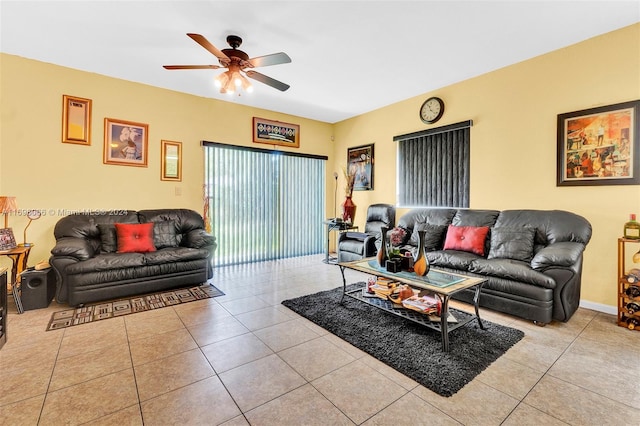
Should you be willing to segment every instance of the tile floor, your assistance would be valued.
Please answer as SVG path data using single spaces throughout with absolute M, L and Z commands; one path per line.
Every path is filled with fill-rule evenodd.
M 282 300 L 338 286 L 341 282 L 338 267 L 321 263 L 322 255 L 305 257 L 218 269 L 214 284 L 226 292 L 226 296 L 50 332 L 44 331 L 51 313 L 63 307 L 54 303 L 47 309 L 33 310 L 18 316 L 14 308 L 9 314 L 8 342 L 0 352 L 0 425 L 56 425 L 67 424 L 120 425 L 354 425 L 564 425 L 640 425 L 640 333 L 615 326 L 615 317 L 581 308 L 568 323 L 554 323 L 544 327 L 486 310 L 480 312 L 485 319 L 524 330 L 525 338 L 450 399 L 439 396 L 280 305 Z M 350 271 L 349 281 L 360 281 L 366 276 Z

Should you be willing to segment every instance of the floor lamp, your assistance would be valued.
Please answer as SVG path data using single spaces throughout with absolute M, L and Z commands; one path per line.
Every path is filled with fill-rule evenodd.
M 338 174 L 339 173 L 335 172 L 333 174 L 335 180 L 334 199 L 334 219 L 337 219 L 337 186 Z

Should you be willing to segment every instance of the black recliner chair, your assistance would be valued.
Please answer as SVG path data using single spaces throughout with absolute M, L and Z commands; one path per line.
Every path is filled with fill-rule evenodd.
M 338 257 L 338 262 L 345 262 L 375 256 L 380 245 L 380 235 L 382 227 L 394 228 L 395 222 L 395 206 L 388 204 L 373 204 L 368 207 L 366 223 L 364 232 L 344 232 L 339 234 L 337 251 Z

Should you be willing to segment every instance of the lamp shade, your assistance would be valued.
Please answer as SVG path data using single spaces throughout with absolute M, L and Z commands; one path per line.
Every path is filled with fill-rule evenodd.
M 0 196 L 0 212 L 3 213 L 9 213 L 15 211 L 17 208 L 16 197 L 8 196 Z
M 16 197 L 10 196 L 0 196 L 0 213 L 3 213 L 5 215 L 4 220 L 4 228 L 8 228 L 8 219 L 7 214 L 13 212 L 17 209 Z

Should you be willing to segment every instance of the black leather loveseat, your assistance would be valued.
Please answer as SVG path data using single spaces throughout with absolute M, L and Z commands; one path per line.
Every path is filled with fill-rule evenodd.
M 432 266 L 441 270 L 488 278 L 483 287 L 480 299 L 481 306 L 545 324 L 553 320 L 567 321 L 579 307 L 583 252 L 591 237 L 592 229 L 590 223 L 581 216 L 566 211 L 518 210 L 495 211 L 491 210 L 420 208 L 408 211 L 398 221 L 398 226 L 407 229 L 410 237 L 404 248 L 415 252 L 418 242 L 413 230 L 424 229 L 426 233 L 425 244 L 427 257 Z M 457 299 L 472 303 L 474 292 L 470 291 L 458 293 Z M 475 245 L 469 241 L 475 238 L 473 232 L 489 228 L 485 238 L 480 237 Z
M 60 219 L 54 229 L 56 244 L 51 251 L 50 263 L 57 275 L 56 301 L 74 306 L 92 302 L 119 298 L 184 286 L 203 284 L 213 276 L 212 257 L 216 245 L 215 238 L 205 231 L 202 217 L 195 211 L 184 209 L 162 209 L 156 210 L 129 211 L 125 210 L 108 214 L 74 214 Z M 143 226 L 147 231 L 152 230 L 152 246 L 139 249 L 127 249 L 118 242 L 117 222 L 119 229 L 139 229 L 126 224 L 154 224 Z M 118 252 L 119 248 L 129 252 Z M 132 241 L 139 237 L 135 234 Z

